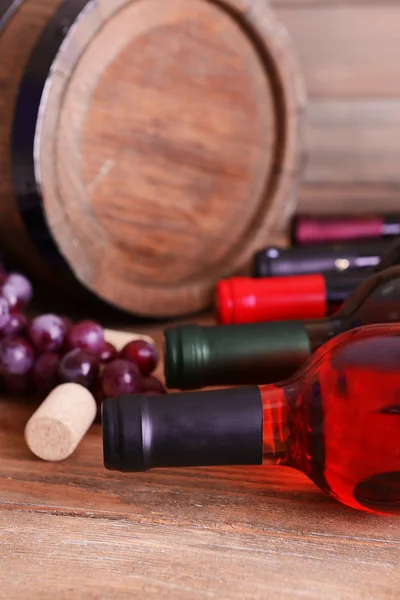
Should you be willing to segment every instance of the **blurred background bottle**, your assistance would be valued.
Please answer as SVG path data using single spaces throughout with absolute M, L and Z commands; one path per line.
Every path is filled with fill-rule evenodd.
M 400 235 L 400 214 L 384 215 L 354 215 L 320 216 L 303 215 L 299 214 L 294 217 L 292 221 L 291 236 L 292 245 L 304 245 L 315 244 L 338 241 L 346 241 L 359 239 L 389 237 Z

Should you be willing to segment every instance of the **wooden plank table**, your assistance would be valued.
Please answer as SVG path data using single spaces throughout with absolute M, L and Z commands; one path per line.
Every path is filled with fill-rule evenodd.
M 4 398 L 0 401 L 0 599 L 85 599 L 154 598 L 177 599 L 217 598 L 224 599 L 261 599 L 398 600 L 400 596 L 400 519 L 365 515 L 342 506 L 329 499 L 301 474 L 285 468 L 210 468 L 163 470 L 131 475 L 108 472 L 103 468 L 100 426 L 95 424 L 70 460 L 54 464 L 39 461 L 30 454 L 23 440 L 24 425 L 35 407 L 30 403 Z M 154 335 L 161 343 L 161 328 L 147 328 L 146 332 Z

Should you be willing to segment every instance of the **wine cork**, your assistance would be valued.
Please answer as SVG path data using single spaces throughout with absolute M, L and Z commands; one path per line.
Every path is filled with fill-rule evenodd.
M 135 340 L 142 340 L 146 341 L 151 344 L 155 345 L 154 339 L 149 336 L 140 334 L 123 331 L 112 330 L 108 329 L 104 329 L 105 340 L 110 343 L 114 345 L 119 352 L 124 346 L 128 343 Z
M 55 388 L 46 398 L 29 420 L 25 428 L 25 440 L 31 451 L 38 457 L 47 461 L 60 461 L 69 457 L 75 450 L 94 420 L 97 410 L 95 399 L 87 389 L 77 383 L 65 383 Z

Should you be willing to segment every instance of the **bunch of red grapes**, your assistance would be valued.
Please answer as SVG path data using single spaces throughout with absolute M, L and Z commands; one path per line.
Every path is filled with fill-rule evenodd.
M 142 393 L 147 394 L 165 394 L 165 389 L 160 381 L 151 375 L 158 362 L 158 352 L 154 345 L 143 340 L 134 340 L 127 344 L 120 352 L 110 343 L 105 341 L 103 328 L 95 321 L 81 321 L 74 324 L 66 317 L 53 314 L 44 314 L 36 317 L 29 321 L 23 311 L 32 299 L 33 291 L 32 286 L 25 276 L 15 273 L 10 274 L 0 273 L 0 377 L 3 390 L 9 393 L 23 395 L 39 392 L 46 394 L 61 383 L 74 382 L 83 385 L 93 393 L 99 406 L 105 397 L 114 397 L 120 394 Z

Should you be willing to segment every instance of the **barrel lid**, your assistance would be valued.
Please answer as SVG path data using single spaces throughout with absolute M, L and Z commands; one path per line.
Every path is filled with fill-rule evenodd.
M 305 95 L 287 35 L 264 0 L 141 0 L 100 0 L 89 2 L 57 43 L 44 33 L 42 43 L 51 44 L 55 55 L 41 98 L 35 134 L 34 170 L 46 223 L 59 251 L 77 278 L 98 296 L 133 313 L 150 316 L 173 316 L 200 310 L 210 303 L 216 281 L 246 267 L 256 249 L 275 242 L 285 229 L 294 208 L 294 188 L 301 155 L 300 124 Z

